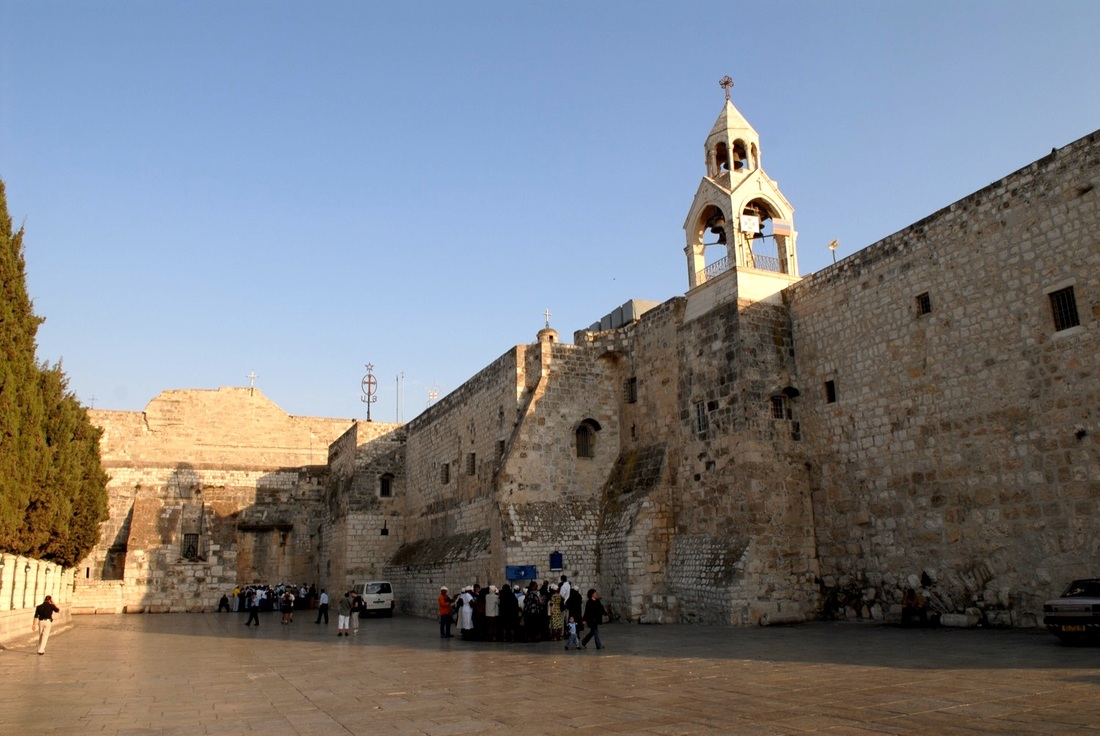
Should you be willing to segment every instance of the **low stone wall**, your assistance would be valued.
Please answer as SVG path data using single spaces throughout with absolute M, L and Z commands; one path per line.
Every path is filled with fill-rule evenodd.
M 68 625 L 71 619 L 70 607 L 73 585 L 73 571 L 64 569 L 52 563 L 9 554 L 0 554 L 0 648 L 34 638 L 31 629 L 34 609 L 49 594 L 62 612 L 54 615 L 55 631 Z

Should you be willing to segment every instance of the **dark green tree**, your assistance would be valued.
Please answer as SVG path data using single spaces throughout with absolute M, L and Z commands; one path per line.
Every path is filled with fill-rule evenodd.
M 67 388 L 67 381 L 60 366 L 39 365 L 35 357 L 37 329 L 43 320 L 35 315 L 26 287 L 22 228 L 14 232 L 7 206 L 4 183 L 0 181 L 0 374 L 0 551 L 39 557 L 70 567 L 91 551 L 98 539 L 100 522 L 106 517 L 106 476 L 101 465 L 98 446 L 100 431 L 90 424 L 85 410 Z
M 33 313 L 32 303 L 26 290 L 23 248 L 23 230 L 13 231 L 7 205 L 4 184 L 0 182 L 0 310 L 0 550 L 23 554 L 23 526 L 26 513 L 45 477 L 46 449 L 42 430 L 45 416 L 38 379 L 39 368 L 35 356 L 37 330 L 42 320 Z

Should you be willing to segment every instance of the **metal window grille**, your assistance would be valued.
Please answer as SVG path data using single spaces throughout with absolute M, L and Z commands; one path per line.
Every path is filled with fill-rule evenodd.
M 182 555 L 184 559 L 193 560 L 198 559 L 198 549 L 199 535 L 196 533 L 184 533 L 183 538 Z
M 706 432 L 709 427 L 709 417 L 706 410 L 705 404 L 702 402 L 697 402 L 695 405 L 695 425 L 696 433 L 699 434 Z
M 441 470 L 440 479 L 442 484 L 447 484 L 450 480 L 450 463 L 443 463 L 441 466 Z
M 638 399 L 637 392 L 637 377 L 630 377 L 624 381 L 624 400 L 628 403 L 636 403 Z
M 1050 293 L 1049 295 L 1056 331 L 1061 331 L 1076 326 L 1080 324 L 1073 287 L 1071 286 Z
M 476 453 L 467 453 L 466 460 L 466 475 L 476 475 Z
M 576 431 L 576 449 L 578 457 L 585 457 L 589 458 L 594 457 L 594 453 L 592 431 L 590 427 L 582 424 Z
M 790 419 L 787 400 L 785 396 L 778 395 L 771 397 L 771 415 L 773 419 L 782 420 Z
M 929 292 L 925 292 L 916 296 L 916 303 L 918 316 L 921 316 L 930 313 L 932 310 Z

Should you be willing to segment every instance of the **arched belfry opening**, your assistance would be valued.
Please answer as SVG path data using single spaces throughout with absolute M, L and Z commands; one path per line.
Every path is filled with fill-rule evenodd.
M 790 260 L 788 254 L 792 232 L 790 221 L 782 217 L 775 206 L 762 199 L 758 198 L 747 202 L 740 213 L 738 224 L 738 252 L 744 256 L 738 259 L 738 265 L 749 268 L 786 274 L 790 273 Z
M 734 171 L 745 171 L 750 170 L 750 163 L 748 153 L 748 148 L 743 140 L 738 139 L 733 142 L 732 155 L 733 162 L 732 167 Z
M 730 168 L 730 162 L 729 151 L 726 143 L 720 141 L 714 149 L 713 162 L 713 171 L 712 175 L 728 172 Z

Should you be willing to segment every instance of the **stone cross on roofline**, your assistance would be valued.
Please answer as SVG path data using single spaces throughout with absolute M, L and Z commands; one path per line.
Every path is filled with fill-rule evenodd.
M 552 314 L 547 308 L 543 314 L 545 318 L 545 327 L 550 329 L 550 318 Z

